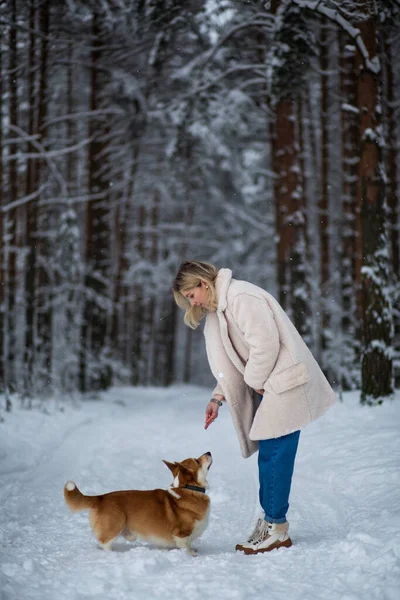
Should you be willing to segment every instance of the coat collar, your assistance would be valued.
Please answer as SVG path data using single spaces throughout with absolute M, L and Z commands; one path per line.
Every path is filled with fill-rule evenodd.
M 236 352 L 232 344 L 229 336 L 228 325 L 225 314 L 224 313 L 227 307 L 227 294 L 232 278 L 232 271 L 229 269 L 220 269 L 217 276 L 216 285 L 218 300 L 217 314 L 223 346 L 226 353 L 233 364 L 240 373 L 244 374 L 244 366 L 241 359 Z
M 218 299 L 218 303 L 217 312 L 224 312 L 227 306 L 227 294 L 229 286 L 231 282 L 232 276 L 232 270 L 225 268 L 223 268 L 218 271 L 218 273 L 215 284 Z

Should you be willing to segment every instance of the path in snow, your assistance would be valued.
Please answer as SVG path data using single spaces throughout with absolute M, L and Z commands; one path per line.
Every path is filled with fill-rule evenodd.
M 226 406 L 221 409 L 219 419 L 205 432 L 203 428 L 203 414 L 209 391 L 202 388 L 179 386 L 167 389 L 114 389 L 104 395 L 104 402 L 85 402 L 79 410 L 66 407 L 65 413 L 48 416 L 34 411 L 10 415 L 0 429 L 0 600 L 151 599 L 249 599 L 267 595 L 269 600 L 298 599 L 360 600 L 397 598 L 400 587 L 399 437 L 400 401 L 374 409 L 361 408 L 352 395 L 301 433 L 289 514 L 294 547 L 251 558 L 234 552 L 234 545 L 248 535 L 259 512 L 256 456 L 243 461 Z M 110 554 L 99 549 L 90 529 L 87 513 L 70 514 L 63 501 L 63 484 L 72 478 L 85 494 L 100 493 L 122 488 L 151 489 L 170 485 L 170 473 L 160 460 L 179 460 L 211 450 L 214 460 L 209 477 L 212 506 L 209 527 L 197 543 L 201 555 L 195 559 L 180 551 L 159 549 L 118 541 Z

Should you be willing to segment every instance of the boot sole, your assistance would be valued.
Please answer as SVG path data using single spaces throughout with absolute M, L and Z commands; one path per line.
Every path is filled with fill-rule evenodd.
M 235 546 L 235 550 L 238 551 L 244 551 L 245 549 L 245 547 L 243 545 L 239 544 L 238 544 Z
M 266 548 L 255 550 L 251 548 L 241 546 L 240 544 L 236 545 L 236 550 L 243 551 L 247 555 L 251 555 L 263 553 L 267 552 L 283 547 L 289 548 L 293 545 L 291 539 L 289 538 L 282 542 L 279 541 Z

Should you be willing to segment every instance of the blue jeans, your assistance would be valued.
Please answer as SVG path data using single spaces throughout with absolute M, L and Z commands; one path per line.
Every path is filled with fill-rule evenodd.
M 289 496 L 294 465 L 295 458 L 299 441 L 300 431 L 295 432 L 278 438 L 259 440 L 259 450 L 258 461 L 260 486 L 259 495 L 260 503 L 265 513 L 265 520 L 274 523 L 282 523 L 286 521 L 286 516 L 289 506 Z

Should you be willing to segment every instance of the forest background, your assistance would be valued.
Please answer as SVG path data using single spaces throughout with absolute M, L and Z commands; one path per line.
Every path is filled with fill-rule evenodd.
M 17 401 L 27 408 L 38 395 L 43 403 L 56 392 L 68 398 L 120 384 L 165 386 L 180 381 L 212 385 L 200 332 L 184 328 L 171 294 L 171 282 L 182 260 L 193 258 L 232 268 L 235 276 L 263 286 L 279 299 L 337 390 L 361 389 L 360 402 L 377 405 L 390 396 L 400 379 L 399 226 L 400 69 L 400 4 L 398 0 L 205 0 L 0 0 L 0 387 L 6 412 Z

